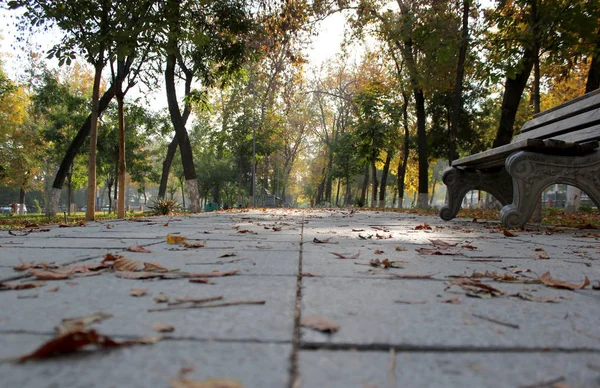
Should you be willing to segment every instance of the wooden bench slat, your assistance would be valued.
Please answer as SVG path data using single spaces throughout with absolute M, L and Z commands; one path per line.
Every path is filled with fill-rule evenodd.
M 523 139 L 509 144 L 456 160 L 452 162 L 452 167 L 475 168 L 483 168 L 479 166 L 485 165 L 489 168 L 499 166 L 503 166 L 505 158 L 514 152 L 528 148 L 543 147 L 543 141 L 538 139 Z
M 533 119 L 527 122 L 519 132 L 524 133 L 554 121 L 560 120 L 594 109 L 600 107 L 600 89 L 598 89 L 575 99 L 535 115 Z
M 581 129 L 576 132 L 567 133 L 560 135 L 551 137 L 554 139 L 561 140 L 568 142 L 574 142 L 579 143 L 588 141 L 593 140 L 600 140 L 600 124 L 585 128 Z
M 600 124 L 600 107 L 593 110 L 584 112 L 574 116 L 544 125 L 544 126 L 526 132 L 522 132 L 513 139 L 513 141 L 519 141 L 525 138 L 536 138 L 540 139 L 549 138 L 556 138 L 556 137 L 566 133 L 574 133 L 574 131 L 581 131 L 582 129 Z M 600 137 L 600 133 L 596 134 L 593 132 L 585 132 L 590 135 L 590 139 L 582 139 L 585 140 L 593 140 L 596 138 Z

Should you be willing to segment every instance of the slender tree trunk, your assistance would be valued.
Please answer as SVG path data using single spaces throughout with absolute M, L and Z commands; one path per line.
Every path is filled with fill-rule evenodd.
M 462 93 L 464 74 L 464 67 L 465 63 L 469 37 L 468 23 L 470 4 L 470 0 L 463 0 L 462 30 L 457 67 L 456 77 L 452 105 L 452 113 L 449 150 L 449 166 L 452 162 L 456 157 L 456 139 L 462 111 Z
M 72 194 L 72 174 L 70 171 L 67 176 L 68 182 L 68 186 L 67 199 L 68 207 L 67 211 L 70 216 L 71 214 Z
M 345 184 L 346 188 L 344 203 L 344 206 L 349 206 L 353 204 L 352 195 L 351 179 L 347 175 Z
M 338 207 L 339 205 L 339 199 L 341 183 L 341 179 L 337 179 L 337 186 L 336 195 L 335 206 Z
M 125 146 L 125 133 L 124 110 L 124 95 L 122 90 L 118 90 L 116 95 L 118 104 L 119 139 L 118 162 L 118 181 L 117 218 L 121 219 L 125 217 L 125 193 L 126 181 L 125 177 L 126 173 Z
M 200 212 L 198 186 L 190 141 L 187 131 L 185 127 L 187 108 L 182 115 L 177 98 L 175 82 L 175 69 L 177 61 L 178 45 L 177 35 L 179 31 L 174 26 L 170 26 L 171 28 L 167 44 L 168 53 L 166 58 L 165 77 L 165 83 L 168 107 L 172 123 L 178 140 L 186 186 L 188 192 L 189 210 L 193 213 Z M 168 4 L 171 8 L 173 20 L 179 18 L 179 8 L 180 4 L 175 0 L 169 0 Z
M 100 57 L 95 65 L 95 72 L 92 96 L 92 111 L 90 123 L 90 142 L 88 164 L 88 175 L 86 221 L 95 221 L 95 206 L 96 184 L 96 157 L 97 127 L 100 111 L 99 110 L 99 95 L 102 70 L 104 66 L 103 48 L 100 52 Z
M 403 206 L 403 202 L 405 185 L 405 180 L 406 172 L 410 149 L 409 147 L 410 143 L 410 137 L 408 121 L 408 95 L 403 91 L 402 119 L 402 123 L 404 131 L 403 148 L 402 157 L 400 158 L 397 170 L 397 187 L 399 199 L 398 202 L 398 207 L 400 210 Z
M 364 178 L 360 198 L 361 206 L 365 206 L 366 204 L 366 196 L 368 187 L 369 179 L 369 167 L 370 167 L 368 163 L 365 164 Z
M 173 139 L 167 148 L 167 153 L 163 162 L 162 172 L 159 187 L 158 198 L 164 199 L 167 191 L 168 179 L 171 165 L 177 150 L 178 144 L 177 136 L 175 135 Z
M 377 202 L 376 204 L 377 199 L 378 183 L 377 176 L 377 172 L 375 156 L 373 156 L 371 161 L 372 179 L 372 185 L 371 204 L 371 208 L 376 208 L 377 206 Z
M 26 181 L 21 185 L 19 192 L 19 206 L 18 213 L 21 214 L 25 214 L 24 206 L 25 200 L 25 193 L 26 193 L 25 189 Z
M 418 163 L 419 167 L 418 178 L 419 176 L 418 189 L 419 194 L 417 207 L 423 209 L 428 207 L 428 181 L 429 177 L 428 170 L 427 141 L 425 124 L 426 125 L 425 101 L 422 89 L 414 89 L 415 104 L 417 116 L 418 156 Z
M 383 169 L 382 174 L 379 193 L 379 203 L 378 208 L 385 208 L 385 201 L 387 182 L 393 152 L 392 148 L 387 151 L 387 154 Z

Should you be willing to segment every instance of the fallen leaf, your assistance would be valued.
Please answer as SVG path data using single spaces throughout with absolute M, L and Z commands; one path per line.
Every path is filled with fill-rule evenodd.
M 337 252 L 329 252 L 332 254 L 336 256 L 341 259 L 355 259 L 359 257 L 360 253 L 360 252 L 356 254 L 352 255 L 336 253 Z
M 503 229 L 503 232 L 504 236 L 509 237 L 516 237 L 516 235 L 510 231 L 506 229 Z
M 140 270 L 140 267 L 144 265 L 143 263 L 135 260 L 129 259 L 123 257 L 118 259 L 114 262 L 112 266 L 115 270 L 120 271 L 136 271 Z
M 173 332 L 175 329 L 175 327 L 171 325 L 167 325 L 155 323 L 155 324 L 152 325 L 152 330 L 159 332 Z
M 463 245 L 460 247 L 471 250 L 476 250 L 477 248 L 477 247 L 467 244 L 468 245 Z
M 59 291 L 60 287 L 61 286 L 58 286 L 51 288 L 45 291 L 48 292 L 55 292 Z
M 157 303 L 167 303 L 169 298 L 168 297 L 166 294 L 161 293 L 158 295 L 153 297 L 153 301 L 154 301 Z
M 241 271 L 239 270 L 231 270 L 227 271 L 216 271 L 205 273 L 185 273 L 181 274 L 185 277 L 190 278 L 217 277 L 232 276 L 237 274 Z
M 550 272 L 546 272 L 538 278 L 544 285 L 557 288 L 569 289 L 570 290 L 582 289 L 589 285 L 590 283 L 589 279 L 585 275 L 583 284 L 576 284 L 554 279 L 551 278 Z
M 21 283 L 17 284 L 5 283 L 0 283 L 0 291 L 11 290 L 21 290 L 35 288 L 44 286 L 47 283 L 43 282 L 31 282 L 27 283 Z
M 205 242 L 201 241 L 199 242 L 192 243 L 186 242 L 183 243 L 184 247 L 189 248 L 200 248 L 205 247 Z
M 217 257 L 221 258 L 224 258 L 237 256 L 237 254 L 233 252 L 229 252 L 231 253 L 226 253 L 219 256 Z
M 439 301 L 442 303 L 457 304 L 461 304 L 461 301 L 460 296 L 457 295 L 457 296 L 450 298 Z
M 34 276 L 36 279 L 43 280 L 60 280 L 67 279 L 73 275 L 75 271 L 70 271 L 66 272 L 59 270 L 42 270 L 31 268 L 28 271 L 30 275 Z
M 147 289 L 141 288 L 134 288 L 130 289 L 130 295 L 135 297 L 139 297 L 147 295 Z
M 184 244 L 187 240 L 187 238 L 183 236 L 180 236 L 168 234 L 167 237 L 167 243 L 170 244 Z
M 57 335 L 63 335 L 70 332 L 75 332 L 87 330 L 89 325 L 111 318 L 114 315 L 98 312 L 90 315 L 71 318 L 66 318 L 62 319 L 61 323 L 55 329 Z
M 454 247 L 458 245 L 458 243 L 449 243 L 442 240 L 436 239 L 429 239 L 430 242 L 435 246 L 445 248 Z
M 592 289 L 596 290 L 600 290 L 600 281 L 598 281 L 597 284 L 592 286 Z
M 106 225 L 106 229 L 110 229 L 114 228 L 114 225 Z
M 362 232 L 365 230 L 363 229 L 352 229 L 352 232 Z
M 374 251 L 374 254 L 382 254 L 385 252 L 383 251 L 378 249 Z
M 250 234 L 257 234 L 257 232 L 250 230 L 245 229 L 241 230 L 237 230 L 239 231 L 236 233 L 247 234 L 245 233 Z
M 515 297 L 528 301 L 542 303 L 558 303 L 557 299 L 555 298 L 550 297 L 546 298 L 539 297 L 535 297 L 531 294 L 523 292 L 515 294 L 513 294 L 508 296 Z
M 322 276 L 317 274 L 311 273 L 306 272 L 301 274 L 303 275 L 301 276 L 306 277 L 318 277 Z
M 26 262 L 20 259 L 20 264 L 12 268 L 16 271 L 24 271 L 31 268 L 46 269 L 50 267 L 56 268 L 57 267 L 55 263 L 53 262 L 49 263 L 45 262 L 38 262 L 40 263 L 32 262 Z
M 172 272 L 152 272 L 144 271 L 140 272 L 140 271 L 135 272 L 131 271 L 116 271 L 115 276 L 126 279 L 149 279 L 153 278 L 170 279 L 174 279 L 186 277 L 184 275 Z
M 432 230 L 432 229 L 428 223 L 426 222 L 425 221 L 422 225 L 418 225 L 413 229 L 418 230 Z
M 442 251 L 438 249 L 424 248 L 417 248 L 415 249 L 418 253 L 428 255 L 458 255 L 458 253 L 454 252 L 450 252 Z
M 192 380 L 182 378 L 176 379 L 170 381 L 171 388 L 244 388 L 240 381 L 234 379 L 212 378 L 202 381 Z
M 540 260 L 545 260 L 549 259 L 549 258 L 548 254 L 544 251 L 542 250 L 541 252 L 537 252 L 536 254 L 536 258 Z
M 499 296 L 504 294 L 504 292 L 486 284 L 480 283 L 473 283 L 471 284 L 463 284 L 459 285 L 462 289 L 466 291 L 466 296 L 477 297 L 486 299 Z
M 213 282 L 206 278 L 194 278 L 189 280 L 190 283 L 194 283 L 209 284 L 217 284 Z
M 173 271 L 157 263 L 153 262 L 144 262 L 144 267 L 141 271 L 156 272 L 166 272 Z
M 127 251 L 133 252 L 144 253 L 151 253 L 151 251 L 141 246 L 131 246 L 127 248 Z
M 313 243 L 328 243 L 331 238 L 324 239 L 320 239 L 314 238 L 313 241 Z
M 398 251 L 407 251 L 407 248 L 403 247 L 396 247 L 395 250 Z
M 358 237 L 363 240 L 370 239 L 374 236 L 372 235 L 367 235 L 365 236 L 361 234 L 359 234 Z
M 430 278 L 436 274 L 392 274 L 391 273 L 390 278 L 394 278 L 413 279 L 425 279 Z
M 300 324 L 305 327 L 306 327 L 323 332 L 334 333 L 338 331 L 340 327 L 340 325 L 334 321 L 324 318 L 317 316 L 307 316 L 302 318 Z

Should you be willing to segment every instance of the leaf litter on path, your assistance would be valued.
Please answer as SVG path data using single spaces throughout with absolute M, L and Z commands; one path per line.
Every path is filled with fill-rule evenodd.
M 338 331 L 340 327 L 338 323 L 332 320 L 317 316 L 313 315 L 311 316 L 307 316 L 302 318 L 299 325 L 306 327 L 319 331 L 332 334 Z
M 550 287 L 566 289 L 571 290 L 575 290 L 582 289 L 589 285 L 590 283 L 589 279 L 584 275 L 584 283 L 580 284 L 571 283 L 555 279 L 552 278 L 550 272 L 546 272 L 537 279 L 545 285 Z

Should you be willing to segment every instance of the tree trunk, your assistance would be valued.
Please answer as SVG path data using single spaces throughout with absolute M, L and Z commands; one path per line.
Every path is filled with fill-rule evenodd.
M 372 187 L 371 204 L 371 208 L 376 208 L 377 204 L 376 202 L 377 200 L 377 195 L 378 185 L 377 174 L 376 161 L 375 156 L 372 156 L 371 164 L 372 174 Z
M 99 95 L 102 70 L 104 66 L 103 48 L 100 52 L 100 57 L 95 65 L 95 72 L 92 96 L 92 110 L 90 122 L 90 142 L 88 164 L 88 175 L 86 221 L 95 221 L 95 206 L 96 184 L 96 157 L 97 127 L 100 111 L 99 110 Z
M 383 168 L 381 181 L 380 185 L 379 196 L 379 201 L 378 208 L 385 208 L 385 201 L 387 181 L 388 176 L 392 157 L 393 153 L 393 149 L 387 150 L 387 155 L 385 163 Z
M 369 166 L 368 162 L 365 166 L 364 179 L 361 192 L 360 200 L 361 206 L 365 206 L 366 204 L 366 195 L 368 187 L 369 179 Z
M 25 186 L 26 182 L 24 182 L 21 186 L 19 192 L 19 205 L 18 214 L 25 214 L 24 204 L 25 202 L 25 195 L 26 191 L 25 190 Z
M 409 153 L 410 138 L 408 120 L 408 96 L 404 91 L 402 94 L 403 98 L 402 113 L 402 123 L 404 131 L 403 152 L 402 156 L 399 160 L 397 171 L 397 189 L 399 198 L 398 201 L 398 207 L 400 210 L 403 206 L 403 202 L 405 183 L 405 178 Z
M 124 95 L 121 89 L 121 85 L 119 83 L 116 95 L 118 106 L 118 113 L 119 135 L 118 165 L 118 187 L 117 210 L 117 218 L 121 219 L 125 217 L 125 191 L 126 181 L 125 177 L 126 173 L 125 146 L 125 134 L 124 111 Z
M 590 67 L 588 74 L 586 85 L 586 94 L 592 91 L 600 88 L 600 27 L 597 33 L 594 50 L 592 55 L 592 59 Z
M 429 177 L 428 170 L 427 141 L 425 124 L 426 126 L 426 117 L 423 90 L 421 89 L 414 89 L 415 104 L 417 116 L 418 155 L 418 163 L 419 167 L 418 176 L 419 180 L 418 185 L 418 190 L 419 194 L 417 206 L 422 209 L 428 208 L 428 181 Z
M 463 0 L 462 30 L 460 47 L 457 65 L 457 69 L 452 104 L 452 113 L 449 150 L 449 166 L 452 162 L 456 157 L 456 139 L 462 111 L 462 88 L 464 76 L 464 67 L 465 63 L 469 37 L 468 23 L 470 4 L 470 0 Z
M 520 72 L 516 74 L 514 78 L 507 77 L 505 84 L 505 88 L 503 98 L 500 121 L 496 137 L 493 144 L 494 148 L 510 143 L 514 132 L 513 128 L 520 100 L 533 66 L 536 54 L 532 48 L 526 48 L 521 61 L 521 68 Z
M 69 172 L 67 176 L 68 184 L 67 200 L 68 206 L 68 210 L 67 208 L 68 215 L 71 215 L 72 194 L 72 172 Z
M 59 201 L 63 186 L 68 173 L 80 148 L 84 145 L 86 139 L 90 133 L 91 129 L 92 115 L 91 113 L 78 131 L 76 135 L 71 142 L 59 167 L 52 185 L 52 192 L 50 196 L 50 202 L 47 207 L 46 211 L 48 216 L 55 216 L 58 211 Z M 104 93 L 98 104 L 98 114 L 101 114 L 108 106 L 110 102 L 115 95 L 115 88 L 112 84 L 109 89 Z
M 158 198 L 164 199 L 166 194 L 170 169 L 173 160 L 177 150 L 178 144 L 177 136 L 175 135 L 173 139 L 167 148 L 167 152 L 163 164 L 161 178 L 159 186 Z

